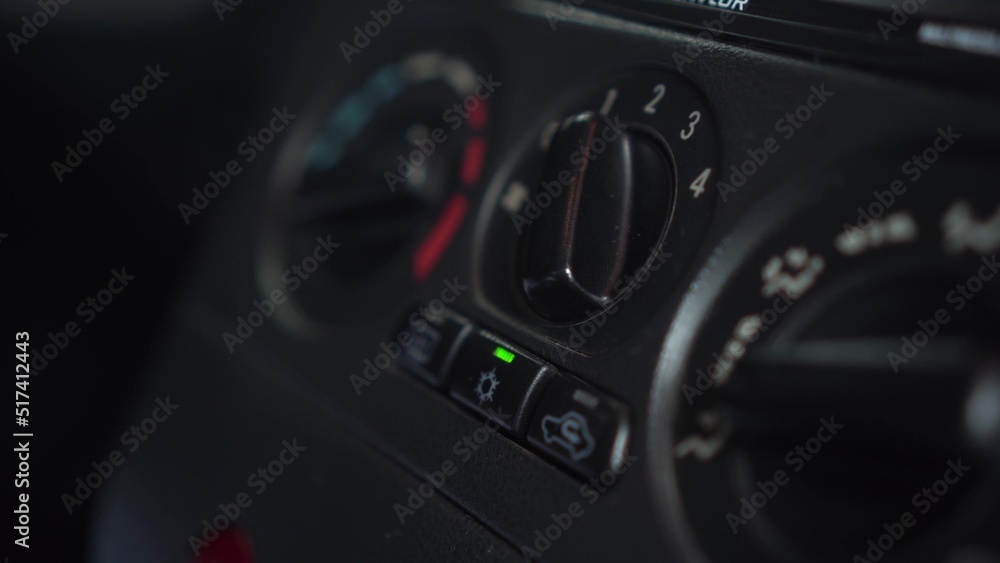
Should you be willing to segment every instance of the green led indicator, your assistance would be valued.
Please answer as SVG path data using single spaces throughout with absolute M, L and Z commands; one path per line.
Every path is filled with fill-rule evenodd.
M 501 347 L 497 347 L 493 353 L 494 356 L 509 364 L 513 361 L 515 357 L 514 353 Z

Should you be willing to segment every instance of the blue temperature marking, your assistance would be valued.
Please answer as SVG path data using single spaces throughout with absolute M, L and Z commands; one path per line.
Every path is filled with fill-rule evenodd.
M 348 141 L 360 132 L 373 116 L 378 106 L 388 102 L 397 97 L 403 90 L 406 84 L 405 76 L 397 65 L 390 65 L 382 68 L 372 75 L 361 89 L 350 94 L 331 112 L 326 128 L 309 148 L 309 167 L 314 170 L 324 171 L 334 167 L 343 156 L 344 147 Z

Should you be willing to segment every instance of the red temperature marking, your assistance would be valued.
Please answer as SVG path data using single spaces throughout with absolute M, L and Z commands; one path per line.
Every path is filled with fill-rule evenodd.
M 446 203 L 442 212 L 430 232 L 418 248 L 414 256 L 412 274 L 415 281 L 421 282 L 429 275 L 450 245 L 468 209 L 468 200 L 460 194 L 454 194 Z M 480 180 L 486 153 L 486 141 L 481 137 L 476 136 L 471 138 L 466 142 L 459 172 L 459 178 L 462 184 L 467 187 L 475 186 Z M 484 129 L 488 121 L 487 103 L 481 102 L 476 109 L 469 113 L 468 124 L 471 131 L 479 131 Z
M 468 140 L 465 146 L 465 151 L 460 170 L 460 179 L 463 185 L 470 187 L 478 183 L 484 162 L 486 149 L 486 142 L 480 137 L 475 137 Z
M 468 118 L 469 126 L 472 131 L 480 131 L 486 126 L 488 119 L 487 105 L 486 102 L 481 102 L 475 110 L 471 111 Z
M 195 563 L 254 563 L 255 559 L 250 539 L 245 532 L 237 528 L 233 527 L 220 532 L 217 538 L 211 541 L 197 556 Z
M 419 282 L 425 279 L 437 264 L 444 252 L 450 244 L 467 211 L 469 205 L 467 200 L 462 194 L 454 194 L 448 201 L 437 221 L 414 255 L 413 270 L 413 277 L 415 281 Z

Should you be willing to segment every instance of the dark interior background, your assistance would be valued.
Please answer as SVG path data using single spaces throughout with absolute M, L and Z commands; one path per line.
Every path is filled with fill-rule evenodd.
M 220 20 L 210 1 L 189 5 L 174 17 L 142 19 L 140 7 L 76 2 L 65 5 L 16 55 L 8 42 L 1 48 L 6 106 L 0 231 L 8 235 L 0 244 L 6 301 L 4 334 L 30 330 L 34 350 L 48 341 L 47 333 L 61 331 L 68 321 L 80 321 L 76 305 L 106 286 L 112 269 L 124 268 L 137 279 L 88 325 L 45 368 L 30 379 L 32 447 L 32 560 L 82 561 L 92 502 L 68 516 L 58 496 L 39 492 L 71 492 L 75 478 L 90 471 L 91 462 L 105 459 L 117 436 L 112 436 L 150 343 L 155 338 L 187 260 L 214 218 L 211 207 L 188 226 L 180 220 L 177 204 L 190 200 L 192 189 L 205 183 L 208 170 L 217 170 L 247 133 L 243 126 L 255 105 L 267 59 L 288 40 L 287 30 L 263 2 L 244 2 Z M 107 116 L 118 125 L 82 164 L 59 183 L 50 165 L 65 157 L 65 145 L 80 142 L 82 129 L 92 129 Z M 114 99 L 141 82 L 147 65 L 158 65 L 170 75 L 122 122 L 108 108 Z M 17 2 L 0 9 L 0 30 L 19 31 L 22 17 L 40 9 L 34 2 Z M 289 18 L 295 7 L 282 7 L 280 16 Z

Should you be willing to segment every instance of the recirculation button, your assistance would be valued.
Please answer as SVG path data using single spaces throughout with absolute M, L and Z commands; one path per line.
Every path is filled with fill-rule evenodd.
M 528 428 L 528 441 L 532 446 L 585 477 L 592 477 L 607 469 L 620 471 L 625 461 L 630 430 L 628 410 L 626 406 L 577 379 L 565 374 L 559 374 L 547 385 Z

